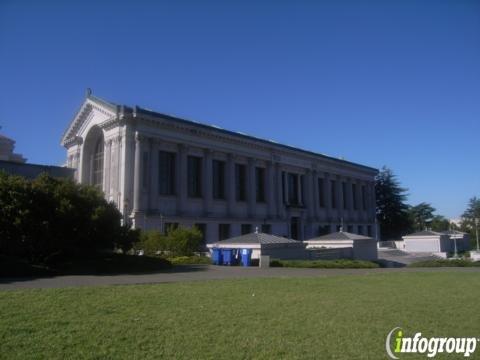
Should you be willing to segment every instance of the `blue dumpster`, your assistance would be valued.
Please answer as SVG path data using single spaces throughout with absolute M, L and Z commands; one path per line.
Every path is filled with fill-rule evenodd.
M 241 261 L 243 266 L 246 267 L 250 266 L 251 265 L 251 261 L 252 249 L 242 249 L 241 252 Z
M 212 248 L 212 260 L 213 264 L 218 265 L 222 265 L 222 253 L 220 249 L 218 248 Z
M 232 249 L 222 249 L 223 264 L 226 265 L 232 265 L 233 261 L 233 253 Z

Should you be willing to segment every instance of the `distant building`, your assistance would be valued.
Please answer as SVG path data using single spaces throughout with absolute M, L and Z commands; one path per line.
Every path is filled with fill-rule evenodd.
M 34 164 L 27 164 L 25 159 L 21 154 L 13 153 L 14 149 L 15 141 L 9 138 L 4 135 L 0 134 L 0 171 L 3 171 L 9 174 L 22 176 L 31 179 L 35 178 L 42 173 L 46 173 L 54 177 L 58 177 L 73 178 L 74 172 L 73 170 L 65 167 L 54 166 Z
M 0 134 L 0 160 L 3 161 L 8 161 L 18 163 L 25 163 L 26 159 L 20 154 L 14 153 L 15 142 L 14 140 L 9 138 L 4 135 Z
M 457 231 L 451 231 L 437 232 L 429 230 L 425 230 L 423 231 L 417 232 L 403 237 L 404 243 L 404 250 L 408 252 L 417 253 L 433 253 L 445 257 L 450 253 L 454 252 L 456 247 L 457 252 L 470 250 L 468 234 Z
M 372 236 L 375 232 L 375 198 L 374 183 L 377 169 L 247 135 L 141 108 L 114 104 L 94 96 L 88 90 L 86 98 L 68 126 L 62 139 L 62 144 L 67 150 L 67 166 L 75 170 L 77 181 L 98 186 L 104 193 L 107 199 L 115 202 L 122 213 L 138 228 L 163 230 L 169 225 L 198 226 L 208 243 L 250 233 L 257 227 L 263 232 L 301 240 L 337 230 L 343 222 L 350 232 Z M 318 129 L 319 137 L 330 136 Z
M 377 247 L 377 241 L 371 237 L 341 231 L 329 234 L 306 240 L 307 249 L 342 249 L 344 250 L 341 257 L 347 258 L 351 258 L 359 260 L 377 260 L 378 256 Z

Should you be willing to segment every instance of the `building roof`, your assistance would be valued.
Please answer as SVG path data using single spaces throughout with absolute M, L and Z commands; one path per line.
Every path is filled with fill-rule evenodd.
M 432 231 L 430 230 L 424 230 L 422 231 L 417 232 L 403 236 L 406 237 L 416 237 L 433 236 L 440 236 L 444 234 L 444 233 Z
M 231 238 L 224 240 L 218 242 L 219 245 L 227 245 L 248 244 L 271 245 L 281 245 L 302 244 L 302 242 L 295 240 L 269 234 L 259 232 L 251 233 Z
M 373 238 L 361 235 L 340 231 L 341 232 L 336 232 L 325 235 L 307 240 L 308 241 L 352 241 L 361 240 L 373 240 Z
M 467 233 L 456 230 L 449 230 L 448 231 L 444 231 L 440 232 L 443 234 L 450 235 L 464 235 Z
M 11 142 L 13 142 L 11 143 L 15 142 L 14 140 L 0 133 L 0 140 Z
M 217 126 L 202 123 L 154 111 L 137 106 L 131 107 L 124 105 L 116 104 L 93 95 L 92 94 L 90 89 L 87 89 L 86 98 L 99 104 L 105 106 L 111 110 L 126 113 L 132 113 L 134 116 L 143 115 L 154 117 L 161 119 L 165 119 L 183 124 L 202 128 L 232 136 L 238 137 L 253 141 L 259 142 L 269 146 L 278 147 L 292 151 L 297 151 L 312 156 L 319 157 L 343 164 L 362 168 L 368 171 L 378 173 L 378 169 L 352 162 L 346 160 L 307 150 L 269 140 L 264 139 L 242 133 L 224 129 Z M 72 125 L 64 132 L 63 139 L 67 136 L 69 130 Z

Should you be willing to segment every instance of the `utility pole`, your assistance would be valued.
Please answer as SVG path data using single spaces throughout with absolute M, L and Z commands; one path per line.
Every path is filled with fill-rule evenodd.
M 479 218 L 475 218 L 475 222 L 476 236 L 477 252 L 480 251 L 479 243 L 478 228 L 479 223 L 480 219 Z

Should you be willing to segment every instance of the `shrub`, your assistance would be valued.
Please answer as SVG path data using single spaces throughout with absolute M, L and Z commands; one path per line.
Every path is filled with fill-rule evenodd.
M 76 184 L 73 180 L 53 178 L 45 174 L 41 175 L 34 180 L 30 180 L 0 172 L 0 254 L 26 259 L 31 263 L 48 263 L 55 262 L 68 257 L 90 254 L 105 250 L 113 250 L 117 245 L 123 248 L 129 247 L 128 243 L 133 237 L 129 230 L 120 225 L 121 215 L 114 204 L 106 201 L 100 191 L 91 186 Z
M 205 256 L 180 256 L 178 257 L 168 258 L 168 259 L 172 264 L 179 265 L 183 265 L 190 264 L 194 265 L 201 264 L 210 264 L 212 263 L 210 258 Z
M 408 265 L 410 267 L 476 267 L 480 266 L 480 262 L 474 262 L 470 260 L 456 259 L 450 259 L 452 260 L 444 259 L 440 259 L 436 260 L 428 260 L 415 262 Z
M 336 260 L 273 260 L 270 262 L 270 266 L 275 267 L 284 267 L 307 268 L 377 268 L 380 266 L 378 264 L 373 262 L 361 260 L 340 259 Z
M 190 228 L 179 227 L 168 229 L 166 236 L 155 230 L 150 230 L 141 232 L 139 242 L 135 246 L 135 250 L 144 250 L 146 255 L 166 255 L 173 258 L 174 257 L 185 256 L 190 257 L 199 249 L 202 239 L 202 233 L 196 228 Z

